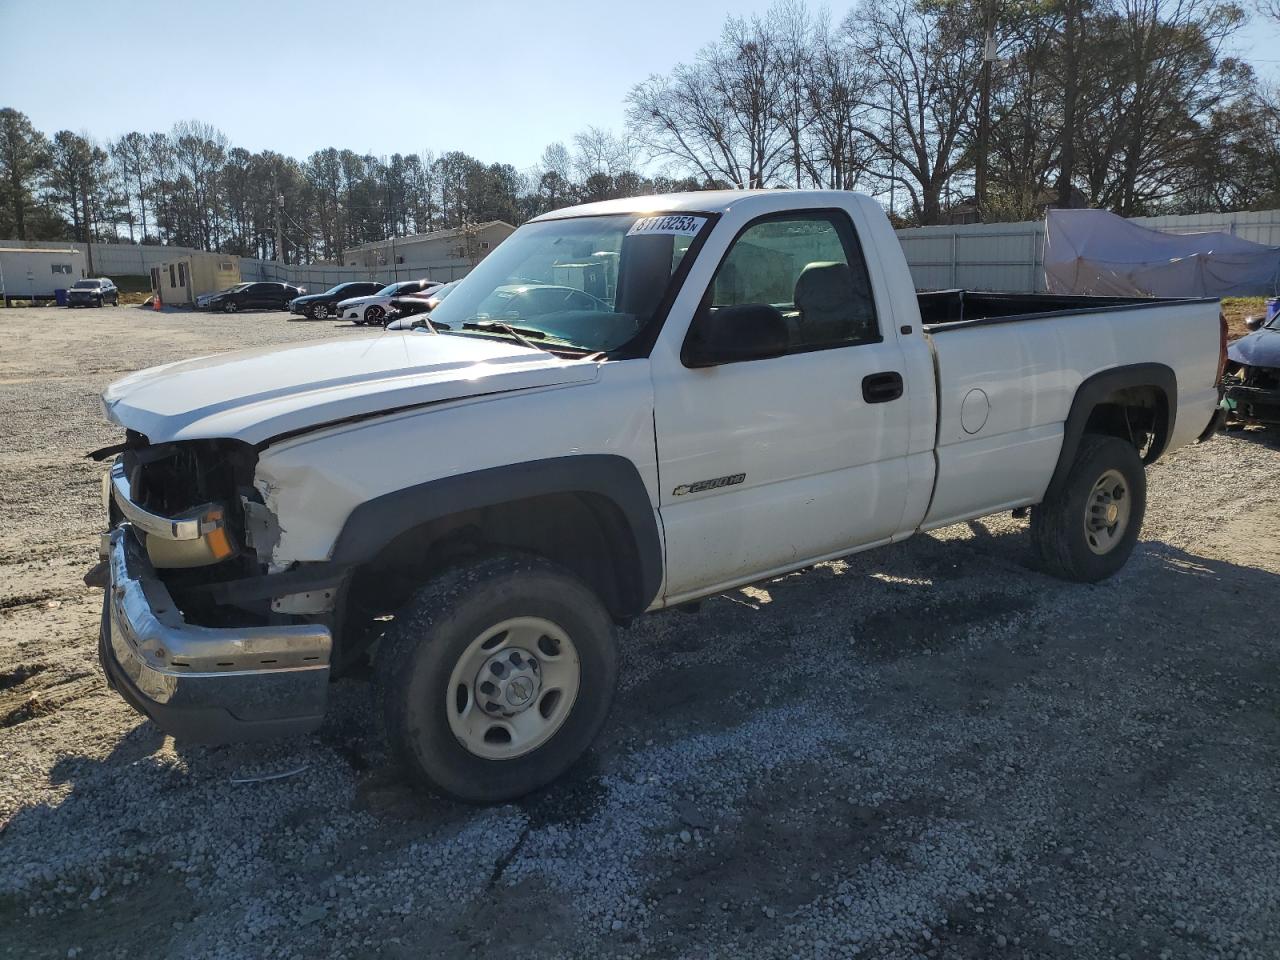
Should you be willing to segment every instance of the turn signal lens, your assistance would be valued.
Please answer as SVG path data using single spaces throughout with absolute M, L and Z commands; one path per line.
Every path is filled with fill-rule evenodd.
M 206 539 L 211 555 L 218 560 L 225 559 L 233 553 L 232 547 L 226 532 L 225 528 L 219 527 L 207 534 Z
M 222 508 L 216 508 L 208 511 L 201 517 L 201 528 L 204 532 L 204 539 L 211 555 L 216 561 L 230 557 L 234 550 L 223 522 L 224 518 L 224 512 Z

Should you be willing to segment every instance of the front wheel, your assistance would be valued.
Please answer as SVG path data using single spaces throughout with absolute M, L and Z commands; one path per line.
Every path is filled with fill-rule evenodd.
M 327 305 L 323 304 L 317 304 L 311 308 L 311 315 L 314 320 L 324 320 L 328 318 L 329 314 L 329 309 Z
M 598 597 L 579 579 L 557 564 L 532 556 L 502 555 L 456 567 L 419 591 L 397 616 L 381 642 L 376 664 L 375 695 L 392 752 L 408 775 L 437 791 L 471 803 L 498 803 L 518 798 L 558 778 L 582 755 L 603 725 L 612 701 L 618 669 L 611 619 Z
M 365 311 L 363 317 L 363 323 L 373 326 L 381 326 L 385 318 L 385 312 L 383 308 L 377 305 L 371 305 Z
M 238 305 L 234 302 L 228 301 L 230 302 L 225 303 L 223 307 L 224 312 L 229 313 L 235 313 L 238 309 Z
M 1132 444 L 1111 436 L 1085 434 L 1062 487 L 1031 510 L 1031 538 L 1044 570 L 1054 576 L 1081 582 L 1097 582 L 1114 574 L 1124 565 L 1135 546 L 1145 512 L 1146 480 L 1143 462 Z

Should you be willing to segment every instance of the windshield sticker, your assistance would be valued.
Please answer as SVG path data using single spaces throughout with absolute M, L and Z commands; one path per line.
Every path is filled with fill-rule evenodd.
M 627 232 L 627 236 L 642 235 L 664 235 L 695 236 L 705 223 L 707 218 L 687 215 L 668 215 L 666 216 L 646 217 L 638 219 Z

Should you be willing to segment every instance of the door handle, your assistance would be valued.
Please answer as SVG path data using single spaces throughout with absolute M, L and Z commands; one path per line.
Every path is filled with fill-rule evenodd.
M 902 375 L 897 372 L 890 371 L 867 375 L 862 381 L 862 395 L 865 402 L 869 404 L 890 402 L 901 397 L 904 391 Z

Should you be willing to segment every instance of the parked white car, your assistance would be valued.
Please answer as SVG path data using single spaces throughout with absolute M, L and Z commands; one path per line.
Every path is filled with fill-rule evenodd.
M 382 326 L 391 307 L 391 299 L 396 296 L 427 292 L 441 285 L 438 281 L 427 279 L 401 281 L 390 284 L 373 294 L 344 300 L 337 304 L 336 313 L 339 318 L 349 320 L 358 325 Z
M 215 742 L 309 731 L 322 722 L 330 678 L 374 656 L 374 700 L 393 753 L 408 774 L 435 790 L 473 802 L 508 801 L 556 779 L 586 750 L 607 717 L 619 666 L 613 624 L 960 521 L 1030 507 L 1030 543 L 1043 570 L 1072 581 L 1100 581 L 1124 565 L 1140 532 L 1147 496 L 1144 465 L 1215 430 L 1226 347 L 1218 301 L 1028 296 L 950 291 L 918 295 L 891 223 L 874 200 L 847 192 L 765 190 L 629 198 L 555 211 L 524 225 L 461 280 L 423 329 L 207 357 L 136 373 L 107 388 L 102 405 L 125 435 L 109 473 L 108 580 L 99 650 L 109 680 L 125 699 L 177 737 Z M 483 312 L 496 293 L 537 284 L 585 293 L 555 310 Z

